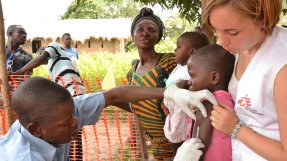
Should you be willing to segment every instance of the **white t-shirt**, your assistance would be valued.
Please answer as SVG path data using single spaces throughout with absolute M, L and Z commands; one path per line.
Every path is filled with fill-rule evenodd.
M 170 113 L 169 114 L 166 118 L 164 128 L 164 132 L 166 137 L 170 142 L 174 143 L 178 143 L 184 141 L 190 137 L 192 123 L 192 119 L 187 116 L 183 111 L 172 102 L 168 100 L 164 99 L 164 103 L 168 109 Z M 187 65 L 182 66 L 178 64 L 174 69 L 168 78 L 166 82 L 166 87 L 168 87 L 171 85 L 173 85 L 182 80 L 189 80 L 190 78 L 189 74 L 188 73 Z
M 177 64 L 177 65 L 169 76 L 167 80 L 166 81 L 166 87 L 170 87 L 168 86 L 173 85 L 182 80 L 189 80 L 190 78 L 189 74 L 188 73 L 187 65 L 182 66 L 179 64 Z

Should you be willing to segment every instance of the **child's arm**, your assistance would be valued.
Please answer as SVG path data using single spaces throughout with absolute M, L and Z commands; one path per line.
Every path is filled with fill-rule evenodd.
M 202 114 L 199 110 L 196 113 L 196 121 L 194 125 L 193 132 L 193 137 L 196 137 L 200 139 L 205 146 L 202 150 L 203 154 L 200 159 L 200 161 L 203 161 L 204 159 L 205 154 L 207 150 L 212 138 L 213 128 L 211 124 L 210 116 L 211 114 L 212 109 L 212 105 L 210 102 L 206 101 L 205 100 L 204 104 L 206 108 L 207 113 L 207 117 L 205 119 Z M 197 131 L 197 127 L 199 127 L 199 131 Z

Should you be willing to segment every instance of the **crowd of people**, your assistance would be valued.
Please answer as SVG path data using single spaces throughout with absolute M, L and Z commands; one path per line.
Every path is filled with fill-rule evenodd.
M 139 58 L 132 62 L 132 68 L 127 74 L 129 85 L 115 88 L 105 91 L 87 94 L 77 67 L 78 53 L 76 49 L 71 47 L 71 36 L 68 32 L 62 35 L 63 46 L 58 43 L 53 42 L 38 52 L 38 56 L 34 58 L 19 46 L 25 44 L 27 33 L 21 25 L 11 25 L 7 31 L 8 41 L 6 49 L 6 62 L 8 73 L 20 75 L 32 74 L 33 69 L 43 64 L 48 64 L 48 72 L 55 79 L 51 81 L 45 78 L 33 77 L 23 82 L 13 95 L 12 100 L 12 108 L 16 112 L 18 120 L 14 122 L 9 131 L 4 137 L 0 138 L 0 158 L 6 160 L 36 160 L 61 161 L 68 160 L 70 141 L 77 139 L 79 129 L 84 126 L 96 124 L 104 107 L 114 105 L 132 113 L 137 117 L 143 129 L 145 139 L 150 140 L 154 160 L 195 161 L 263 161 L 267 160 L 282 161 L 287 160 L 287 131 L 284 127 L 287 123 L 287 88 L 286 84 L 287 80 L 287 29 L 277 25 L 282 7 L 282 0 L 265 1 L 261 0 L 208 0 L 203 16 L 203 22 L 208 29 L 216 33 L 217 43 L 212 45 L 201 29 L 197 28 L 193 31 L 182 33 L 178 38 L 175 53 L 158 53 L 154 46 L 160 42 L 164 34 L 164 25 L 160 17 L 156 16 L 151 8 L 143 7 L 131 24 L 131 36 L 136 46 Z M 66 81 L 58 81 L 64 77 Z

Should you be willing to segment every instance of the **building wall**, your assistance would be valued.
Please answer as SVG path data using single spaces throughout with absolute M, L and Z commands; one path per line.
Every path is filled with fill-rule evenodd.
M 122 53 L 124 53 L 124 49 L 125 45 L 127 42 L 127 40 L 123 39 L 113 39 L 109 40 L 100 38 L 99 39 L 91 38 L 87 40 L 86 40 L 83 42 L 79 41 L 75 41 L 72 43 L 72 47 L 76 47 L 79 53 L 79 54 L 84 53 L 95 54 L 105 52 L 117 54 Z M 53 41 L 51 38 L 43 39 L 45 38 L 34 38 L 34 40 L 39 41 L 41 42 L 41 46 L 48 46 L 49 43 Z M 33 41 L 29 40 L 21 47 L 25 50 L 31 53 L 32 53 L 32 42 Z M 56 39 L 57 42 L 61 43 L 61 41 L 59 37 L 58 39 Z

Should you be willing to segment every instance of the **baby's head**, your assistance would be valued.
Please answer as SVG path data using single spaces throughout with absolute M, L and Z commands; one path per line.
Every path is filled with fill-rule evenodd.
M 73 100 L 70 94 L 66 89 L 59 85 L 47 79 L 40 77 L 33 77 L 23 82 L 17 89 L 14 93 L 12 99 L 12 109 L 16 112 L 18 119 L 22 126 L 28 130 L 31 134 L 52 144 L 61 144 L 69 142 L 77 137 L 77 119 L 73 117 L 74 107 Z
M 194 52 L 190 57 L 187 64 L 189 74 L 191 78 L 189 79 L 190 90 L 194 91 L 198 91 L 203 89 L 207 89 L 213 92 L 217 90 L 228 90 L 228 84 L 230 79 L 233 72 L 235 57 L 227 51 L 222 47 L 216 44 L 212 44 L 201 48 Z
M 193 52 L 198 49 L 209 44 L 208 38 L 202 33 L 200 32 L 185 32 L 178 38 L 177 42 L 177 46 L 175 50 L 176 58 L 176 62 L 177 64 L 186 65 L 188 59 Z

